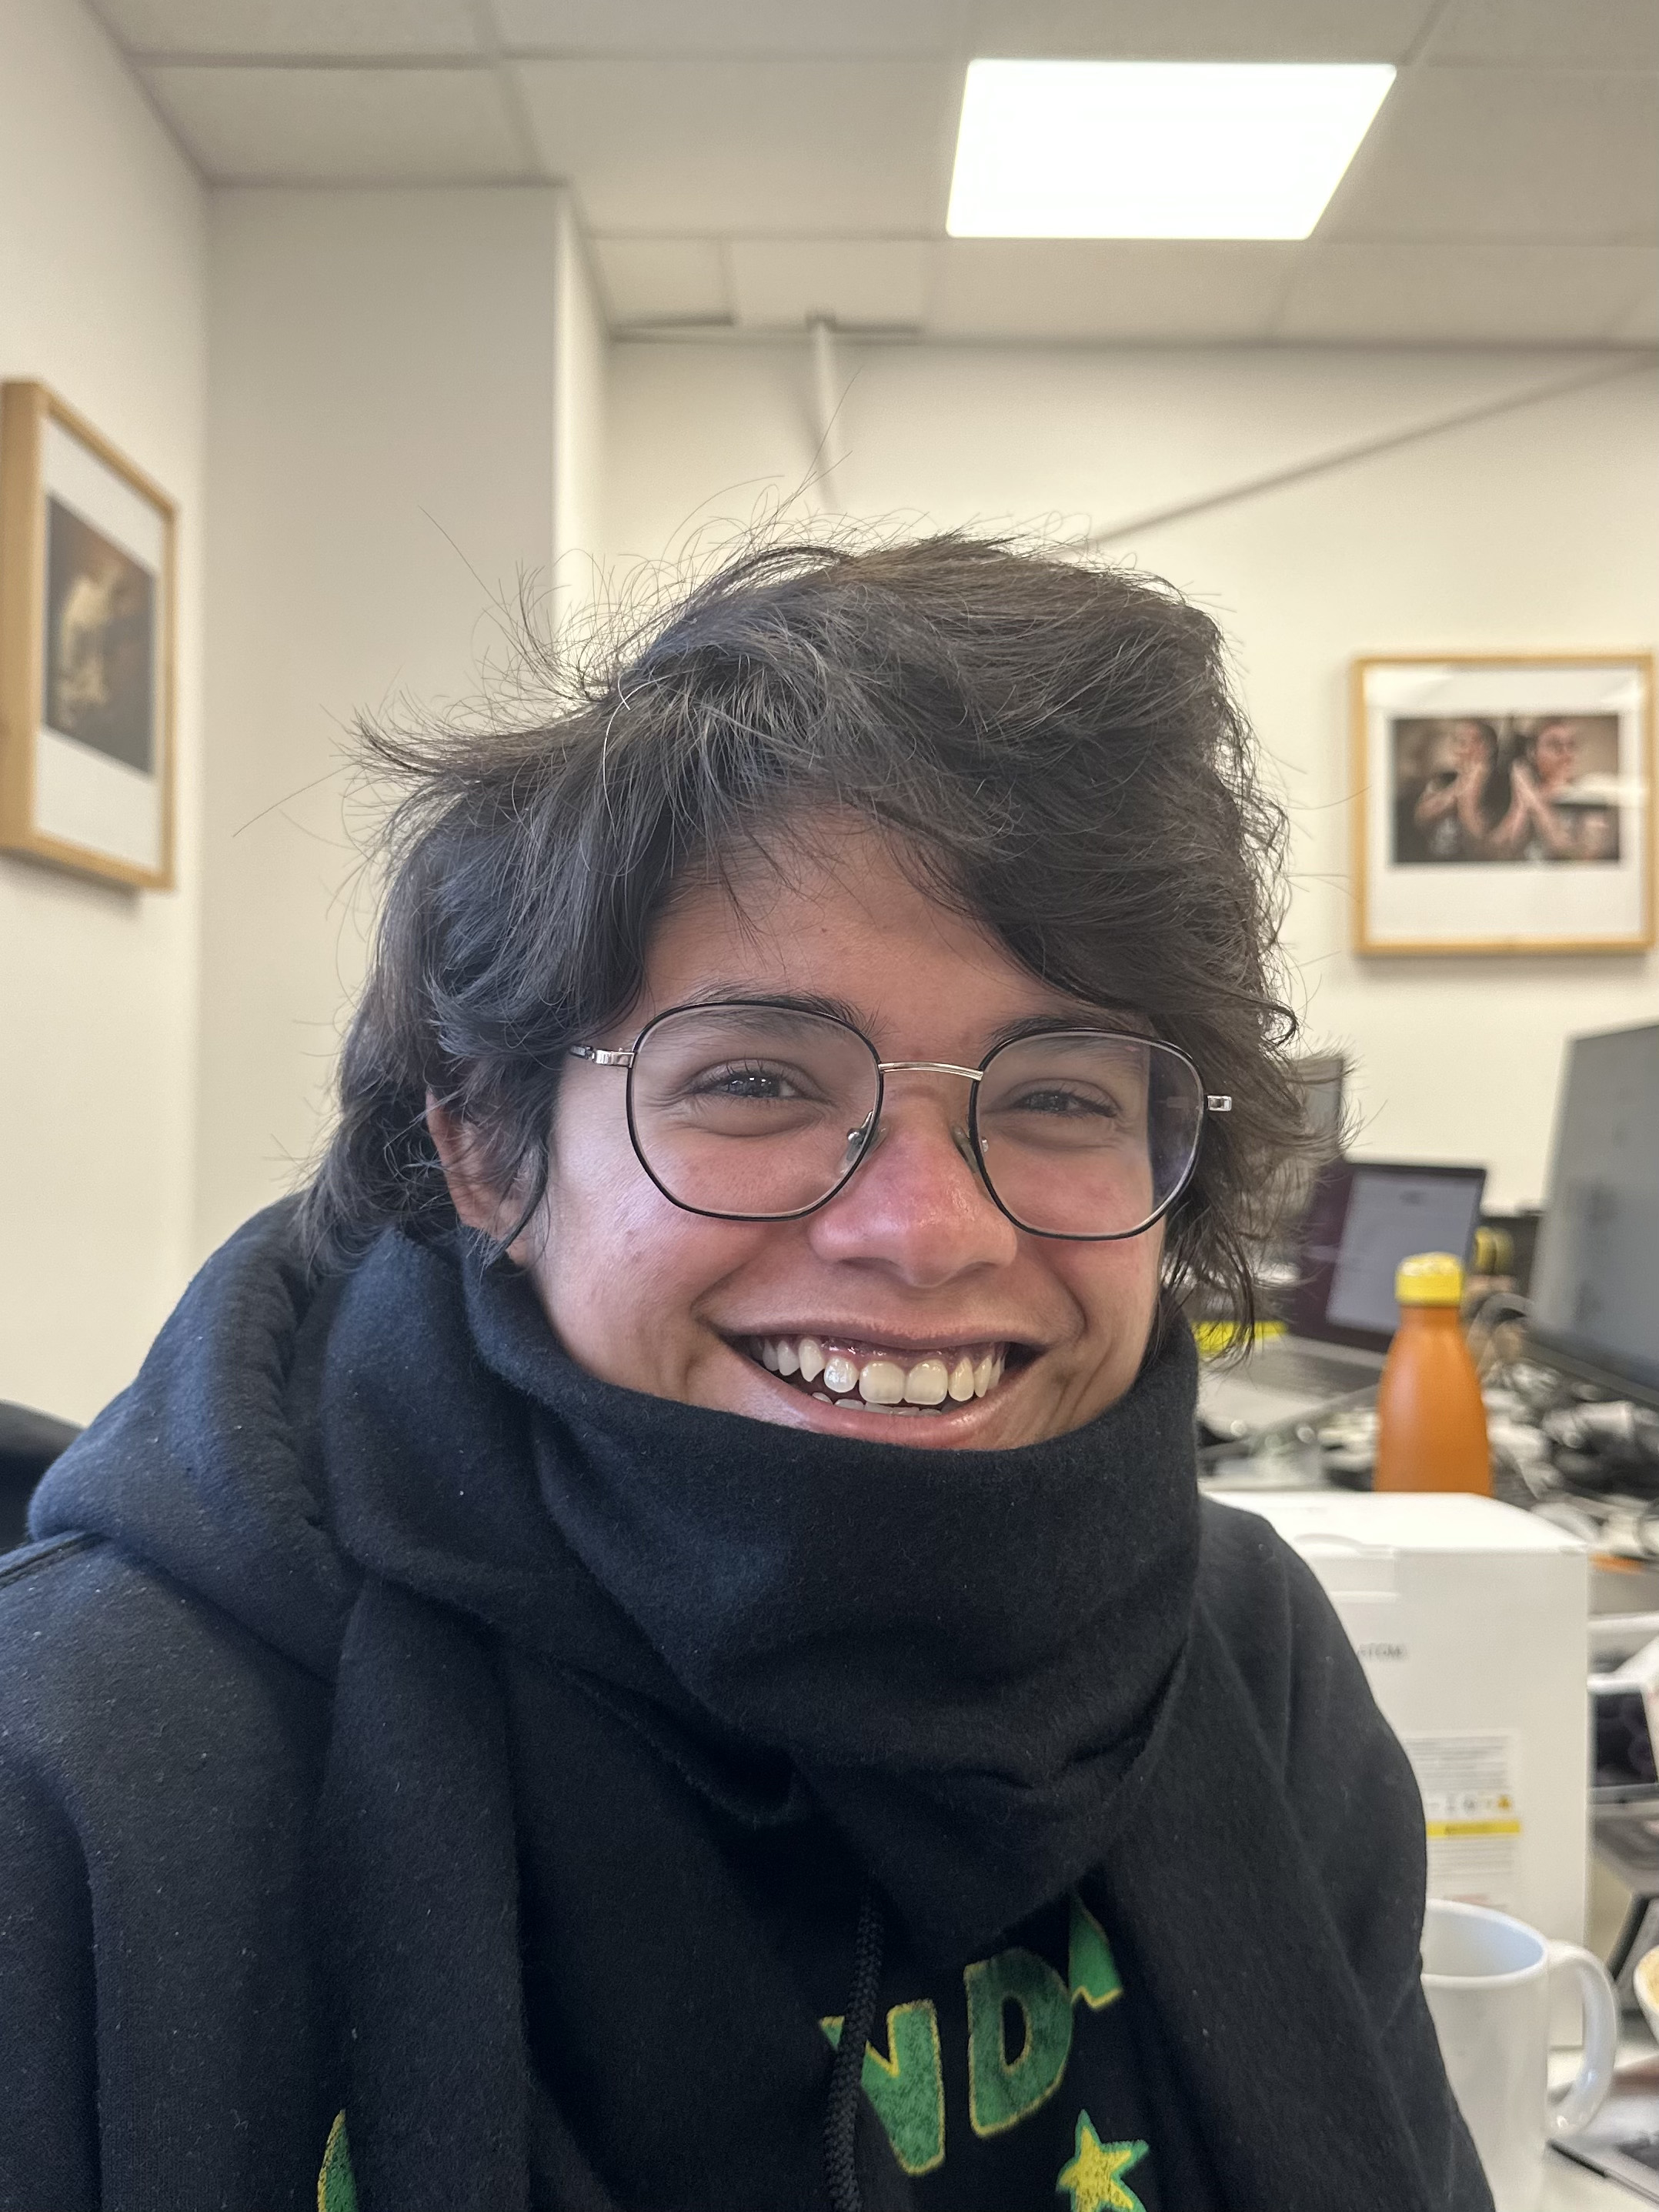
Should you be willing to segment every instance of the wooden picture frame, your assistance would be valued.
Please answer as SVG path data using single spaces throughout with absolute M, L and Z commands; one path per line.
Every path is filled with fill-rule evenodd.
M 1354 950 L 1365 956 L 1643 952 L 1655 945 L 1654 657 L 1650 651 L 1563 653 L 1420 653 L 1360 657 L 1351 665 L 1350 704 L 1354 807 Z
M 0 386 L 0 848 L 133 888 L 172 889 L 174 880 L 176 508 L 165 493 L 44 384 L 15 380 Z

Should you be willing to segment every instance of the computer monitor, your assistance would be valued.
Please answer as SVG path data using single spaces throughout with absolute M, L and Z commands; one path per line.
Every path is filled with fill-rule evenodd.
M 1534 1358 L 1625 1398 L 1659 1407 L 1659 1024 L 1571 1039 L 1569 1043 L 1557 1116 L 1548 1189 L 1532 1278 L 1528 1340 Z
M 1401 1162 L 1338 1160 L 1321 1170 L 1303 1230 L 1297 1277 L 1289 1294 L 1285 1315 L 1293 1334 L 1372 1351 L 1386 1351 L 1399 1321 L 1394 1281 L 1401 1260 L 1417 1254 L 1441 1250 L 1467 1260 L 1478 1222 L 1486 1174 L 1484 1168 Z
M 1342 1148 L 1346 1088 L 1348 1072 L 1346 1058 L 1335 1053 L 1295 1057 L 1291 1063 L 1291 1073 L 1303 1094 L 1303 1115 L 1316 1164 L 1340 1157 Z
M 1294 1275 L 1300 1230 L 1312 1198 L 1321 1169 L 1341 1155 L 1347 1062 L 1338 1054 L 1292 1057 L 1287 1068 L 1300 1093 L 1300 1121 L 1305 1145 L 1273 1171 L 1261 1194 L 1262 1229 L 1254 1262 L 1259 1286 L 1273 1303 Z

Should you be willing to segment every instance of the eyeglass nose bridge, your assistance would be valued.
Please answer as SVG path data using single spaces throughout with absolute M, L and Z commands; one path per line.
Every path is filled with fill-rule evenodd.
M 877 1062 L 878 1072 L 884 1079 L 888 1073 L 899 1072 L 938 1073 L 956 1075 L 975 1085 L 983 1079 L 986 1070 L 948 1063 L 923 1061 Z M 975 1143 L 967 1128 L 957 1125 L 951 1129 L 952 1143 L 969 1169 L 989 1190 L 988 1178 Z M 860 1165 L 869 1152 L 881 1110 L 879 1104 L 859 1130 L 848 1133 L 849 1159 Z
M 981 1068 L 971 1068 L 950 1063 L 920 1061 L 877 1062 L 878 1071 L 882 1074 L 898 1072 L 933 1072 L 957 1075 L 974 1083 L 981 1082 L 986 1072 Z
M 878 1075 L 884 1079 L 886 1074 L 902 1072 L 936 1073 L 955 1074 L 975 1085 L 982 1080 L 986 1071 L 951 1063 L 924 1061 L 879 1062 L 875 1063 Z M 848 1132 L 847 1173 L 850 1174 L 854 1166 L 861 1165 L 872 1147 L 884 1101 L 878 1101 L 863 1123 Z M 982 1161 L 966 1127 L 954 1126 L 951 1133 L 957 1149 L 970 1169 L 989 1188 Z

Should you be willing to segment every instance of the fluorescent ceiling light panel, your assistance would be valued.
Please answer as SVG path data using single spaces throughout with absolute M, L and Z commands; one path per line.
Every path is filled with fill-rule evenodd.
M 1389 64 L 1191 64 L 975 59 L 968 68 L 947 225 L 951 236 L 1303 239 L 1313 229 L 1395 79 Z

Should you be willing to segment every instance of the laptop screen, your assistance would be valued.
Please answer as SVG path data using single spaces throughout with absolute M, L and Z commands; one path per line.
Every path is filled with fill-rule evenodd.
M 1297 1334 L 1384 1351 L 1398 1323 L 1394 1279 L 1401 1261 L 1414 1254 L 1449 1251 L 1467 1261 L 1478 1220 L 1486 1172 L 1483 1168 L 1338 1161 L 1322 1170 L 1305 1223 L 1296 1283 L 1290 1297 L 1287 1318 Z
M 1623 1393 L 1659 1404 L 1659 1024 L 1571 1040 L 1558 1116 L 1550 1187 L 1533 1273 L 1528 1334 L 1542 1356 Z

